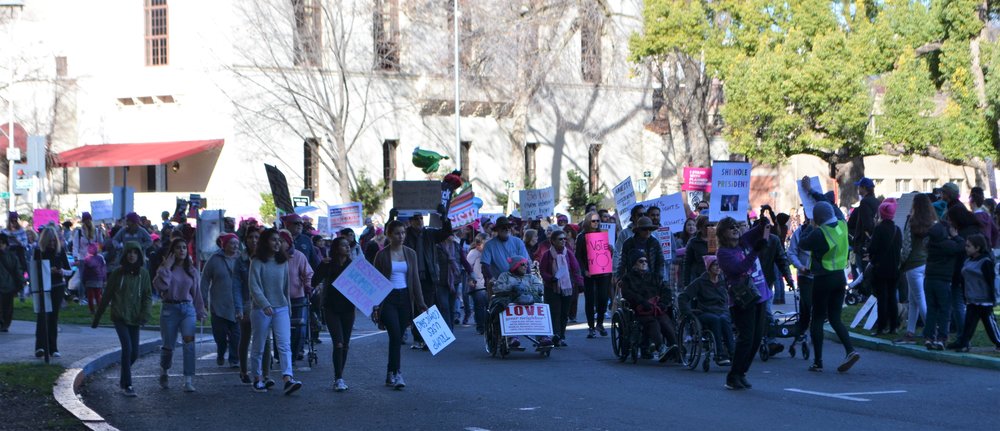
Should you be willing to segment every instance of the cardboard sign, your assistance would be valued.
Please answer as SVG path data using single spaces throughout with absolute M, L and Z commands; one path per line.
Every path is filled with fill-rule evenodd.
M 671 229 L 668 227 L 662 227 L 654 231 L 653 234 L 659 242 L 661 247 L 663 256 L 665 261 L 668 262 L 672 260 L 672 243 L 673 239 Z
M 708 236 L 708 254 L 715 254 L 718 249 L 718 242 L 717 231 L 715 226 L 710 226 L 707 228 Z
M 197 246 L 196 250 L 199 254 L 199 258 L 204 262 L 213 253 L 220 249 L 216 241 L 221 233 L 223 233 L 224 225 L 225 210 L 204 210 L 199 215 L 196 232 L 196 242 Z
M 685 167 L 683 170 L 683 175 L 684 183 L 681 189 L 685 191 L 711 192 L 712 188 L 711 180 L 712 176 L 712 168 L 707 168 Z
M 554 215 L 554 195 L 552 187 L 542 189 L 526 190 L 520 190 L 520 209 L 521 217 L 526 220 L 534 220 Z
M 616 233 L 617 225 L 614 223 L 600 223 L 599 226 L 600 229 L 608 233 L 608 242 L 613 245 L 616 244 Z
M 553 335 L 552 323 L 549 306 L 548 304 L 538 303 L 539 304 L 525 305 L 510 304 L 507 308 L 501 315 L 501 334 L 505 336 L 528 335 L 550 336 Z
M 448 216 L 453 228 L 463 227 L 474 223 L 478 221 L 478 210 L 473 203 L 474 194 L 471 189 L 457 196 L 452 200 L 449 209 Z
M 333 285 L 340 292 L 367 316 L 371 314 L 373 307 L 381 303 L 393 288 L 392 283 L 365 259 L 354 259 L 350 265 L 334 280 Z
M 352 202 L 347 204 L 333 205 L 328 208 L 327 226 L 329 232 L 335 232 L 340 229 L 347 227 L 360 227 L 364 225 L 364 218 L 362 208 L 362 204 L 358 202 Z
M 607 274 L 613 272 L 613 262 L 611 250 L 611 246 L 608 240 L 608 232 L 592 232 L 585 235 L 586 242 L 589 274 L 594 275 Z
M 751 167 L 751 163 L 743 162 L 718 161 L 713 163 L 712 178 L 712 193 L 710 199 L 709 221 L 717 222 L 726 217 L 731 217 L 738 221 L 745 221 L 750 204 L 749 200 Z
M 393 181 L 393 207 L 398 210 L 436 210 L 441 201 L 442 192 L 441 187 L 441 183 L 437 181 Z
M 134 199 L 135 189 L 131 187 L 114 186 L 112 190 L 113 196 L 112 202 L 113 218 L 117 219 L 124 218 L 125 215 L 134 211 Z
M 802 188 L 801 181 L 796 181 L 797 186 L 804 213 L 811 220 L 816 201 Z M 811 189 L 822 194 L 823 190 L 818 176 L 812 176 L 810 180 Z
M 103 200 L 91 201 L 91 213 L 92 217 L 95 221 L 106 220 L 111 220 L 113 217 L 112 200 L 108 199 L 109 200 Z
M 52 312 L 52 299 L 51 292 L 52 288 L 51 277 L 51 263 L 49 259 L 44 259 L 37 266 L 33 263 L 29 263 L 29 288 L 32 295 L 35 314 L 40 312 L 40 303 L 44 300 L 45 308 L 44 312 Z
M 413 323 L 423 338 L 432 355 L 435 355 L 456 340 L 455 337 L 442 316 L 436 305 L 434 305 L 425 312 L 413 319 Z
M 903 194 L 897 201 L 897 208 L 893 220 L 894 224 L 902 230 L 904 228 L 912 210 L 913 202 L 917 194 L 917 192 Z
M 265 164 L 265 168 L 272 194 L 275 207 L 280 210 L 285 214 L 290 214 L 294 213 L 294 208 L 289 191 L 287 180 L 283 173 L 276 167 L 271 165 Z
M 33 212 L 33 226 L 36 231 L 40 231 L 40 229 L 50 223 L 57 227 L 60 222 L 60 215 L 58 210 L 46 209 L 35 209 Z
M 631 208 L 636 204 L 636 197 L 630 176 L 616 186 L 613 190 L 616 212 L 623 227 L 627 226 L 629 222 Z
M 641 202 L 638 204 L 647 209 L 654 206 L 660 209 L 660 226 L 669 227 L 675 232 L 679 232 L 683 230 L 687 218 L 682 195 L 678 192 L 670 195 L 664 195 L 656 199 Z

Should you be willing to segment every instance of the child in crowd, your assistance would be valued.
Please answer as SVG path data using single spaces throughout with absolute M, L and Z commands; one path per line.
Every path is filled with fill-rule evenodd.
M 992 251 L 985 237 L 979 234 L 973 234 L 965 241 L 965 251 L 968 258 L 963 265 L 961 272 L 965 282 L 964 287 L 965 293 L 964 297 L 967 308 L 964 325 L 961 337 L 948 347 L 961 352 L 968 352 L 970 348 L 970 341 L 974 334 L 978 321 L 982 321 L 984 327 L 989 338 L 995 346 L 995 350 L 1000 352 L 1000 332 L 993 314 L 993 309 L 1000 294 L 995 284 L 996 270 L 991 255 Z
M 82 263 L 82 271 L 81 275 L 84 288 L 86 292 L 87 302 L 91 315 L 93 315 L 98 304 L 101 300 L 107 273 L 106 263 L 104 258 L 100 251 L 99 243 L 93 242 L 87 246 L 87 256 Z

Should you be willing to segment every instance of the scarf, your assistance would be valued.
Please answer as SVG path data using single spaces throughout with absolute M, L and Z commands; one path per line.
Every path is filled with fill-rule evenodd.
M 553 258 L 556 265 L 555 273 L 554 275 L 557 280 L 559 290 L 562 296 L 571 296 L 573 289 L 566 254 L 566 248 L 564 248 L 562 253 L 558 253 L 554 247 L 551 247 L 549 251 Z

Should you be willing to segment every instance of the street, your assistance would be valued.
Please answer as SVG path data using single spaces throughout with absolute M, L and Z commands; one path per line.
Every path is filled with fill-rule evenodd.
M 332 392 L 331 344 L 325 332 L 318 348 L 321 363 L 311 371 L 296 371 L 296 377 L 304 382 L 303 389 L 289 398 L 276 391 L 260 395 L 239 381 L 236 370 L 215 366 L 214 343 L 199 344 L 195 394 L 182 393 L 179 348 L 171 372 L 171 389 L 163 390 L 157 386 L 158 354 L 141 358 L 133 371 L 138 398 L 124 398 L 118 389 L 117 365 L 91 378 L 82 390 L 84 401 L 114 426 L 124 430 L 195 429 L 398 429 L 465 430 L 554 429 L 594 430 L 695 428 L 712 430 L 739 424 L 746 429 L 867 429 L 890 430 L 990 428 L 1000 402 L 1000 373 L 936 363 L 861 349 L 862 359 L 848 374 L 833 371 L 844 353 L 839 343 L 825 343 L 825 373 L 807 372 L 809 362 L 784 352 L 764 363 L 757 358 L 748 376 L 754 387 L 744 392 L 723 389 L 726 368 L 713 366 L 709 373 L 648 360 L 620 363 L 612 355 L 609 336 L 586 340 L 586 324 L 571 326 L 567 347 L 553 351 L 549 359 L 529 351 L 513 353 L 505 359 L 490 358 L 485 352 L 482 338 L 470 327 L 456 327 L 457 341 L 435 356 L 404 347 L 402 370 L 409 386 L 399 392 L 384 386 L 387 339 L 359 314 L 344 377 L 351 389 L 343 393 Z

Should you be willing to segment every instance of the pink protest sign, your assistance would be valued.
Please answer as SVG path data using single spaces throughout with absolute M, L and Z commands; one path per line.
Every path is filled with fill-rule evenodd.
M 611 273 L 613 269 L 611 250 L 608 239 L 608 232 L 597 232 L 587 233 L 585 237 L 586 242 L 589 274 L 593 275 L 606 274 Z
M 682 186 L 682 190 L 689 191 L 694 191 L 711 192 L 711 188 L 712 168 L 706 168 L 684 167 L 683 172 L 684 183 Z
M 36 231 L 50 222 L 57 226 L 60 224 L 60 215 L 58 210 L 46 209 L 35 209 L 33 212 L 33 226 Z

